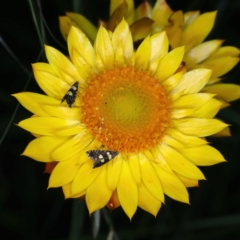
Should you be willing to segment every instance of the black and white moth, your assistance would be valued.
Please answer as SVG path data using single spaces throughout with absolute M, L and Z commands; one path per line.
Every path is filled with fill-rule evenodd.
M 61 103 L 65 101 L 66 99 L 67 104 L 70 108 L 72 107 L 75 101 L 77 95 L 78 87 L 79 82 L 77 82 L 79 81 L 75 82 L 64 96 L 61 102 Z
M 86 153 L 89 158 L 94 161 L 92 168 L 96 168 L 101 166 L 105 164 L 114 158 L 120 153 L 116 151 L 104 150 L 90 150 L 86 152 Z

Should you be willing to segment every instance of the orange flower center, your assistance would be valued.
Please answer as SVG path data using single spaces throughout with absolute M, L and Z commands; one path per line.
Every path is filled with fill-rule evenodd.
M 142 150 L 151 149 L 159 143 L 165 134 L 170 124 L 170 100 L 163 86 L 158 82 L 157 78 L 150 76 L 148 72 L 138 70 L 131 66 L 123 67 L 116 66 L 113 68 L 105 71 L 91 78 L 88 85 L 84 91 L 82 97 L 82 121 L 86 126 L 94 137 L 104 145 L 108 149 L 126 153 L 131 152 L 138 152 Z

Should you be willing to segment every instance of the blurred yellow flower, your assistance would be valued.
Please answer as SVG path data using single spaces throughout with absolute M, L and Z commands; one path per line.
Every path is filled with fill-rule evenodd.
M 224 41 L 217 39 L 203 42 L 213 28 L 216 16 L 216 12 L 210 12 L 202 14 L 198 11 L 195 11 L 184 13 L 180 11 L 173 12 L 167 4 L 165 0 L 158 0 L 152 10 L 151 7 L 147 2 L 142 3 L 136 10 L 134 14 L 137 18 L 149 17 L 154 20 L 154 22 L 151 27 L 151 33 L 154 33 L 166 30 L 171 48 L 175 48 L 179 46 L 185 46 L 185 54 L 183 60 L 185 63 L 188 70 L 190 70 L 202 67 L 212 70 L 212 75 L 206 86 L 202 90 L 202 92 L 207 92 L 216 94 L 216 98 L 223 101 L 230 102 L 240 98 L 240 85 L 218 83 L 221 79 L 220 77 L 230 71 L 239 61 L 239 49 L 235 47 L 229 46 L 220 47 Z
M 214 93 L 216 98 L 224 103 L 222 107 L 228 106 L 228 102 L 236 100 L 240 98 L 240 85 L 220 83 L 221 79 L 220 77 L 230 71 L 239 61 L 239 49 L 231 46 L 221 46 L 224 41 L 220 39 L 203 42 L 213 28 L 216 16 L 216 12 L 211 12 L 200 14 L 199 11 L 195 11 L 184 13 L 180 11 L 173 12 L 165 0 L 157 0 L 153 8 L 146 0 L 135 10 L 133 0 L 111 0 L 110 11 L 110 20 L 105 24 L 107 29 L 113 31 L 117 24 L 125 17 L 130 26 L 133 39 L 136 42 L 140 41 L 145 38 L 148 34 L 152 34 L 163 31 L 166 31 L 169 40 L 170 46 L 173 49 L 179 46 L 185 46 L 185 54 L 183 60 L 188 70 L 199 68 L 206 68 L 212 70 L 212 75 L 202 92 Z M 64 37 L 66 38 L 71 25 L 73 25 L 83 30 L 93 43 L 98 29 L 90 23 L 86 18 L 79 14 L 73 13 L 66 13 L 66 16 L 59 18 L 60 22 L 60 29 Z
M 204 137 L 217 133 L 226 127 L 225 123 L 213 118 L 223 103 L 213 98 L 215 94 L 203 93 L 198 93 L 208 82 L 211 75 L 211 70 L 202 68 L 189 71 L 183 66 L 179 68 L 184 56 L 184 47 L 177 47 L 169 52 L 169 45 L 167 36 L 165 32 L 159 32 L 145 38 L 135 52 L 133 45 L 132 35 L 126 21 L 122 20 L 112 33 L 101 26 L 97 34 L 94 48 L 83 32 L 75 27 L 71 28 L 68 37 L 68 45 L 70 60 L 57 50 L 49 46 L 45 47 L 48 63 L 39 63 L 33 64 L 34 75 L 39 85 L 48 96 L 29 92 L 13 94 L 22 105 L 34 114 L 31 118 L 21 121 L 18 125 L 38 137 L 29 144 L 23 154 L 38 161 L 49 163 L 52 170 L 49 182 L 49 187 L 62 187 L 66 198 L 75 198 L 84 197 L 90 214 L 95 211 L 107 205 L 111 209 L 121 206 L 130 219 L 133 216 L 138 206 L 148 212 L 156 216 L 164 200 L 164 194 L 176 200 L 187 203 L 189 202 L 187 187 L 198 186 L 198 180 L 205 179 L 203 174 L 196 165 L 202 166 L 210 165 L 225 161 L 222 155 L 215 149 L 209 146 Z M 92 168 L 94 162 L 85 153 L 90 150 L 104 150 L 115 151 L 119 153 L 115 158 L 98 168 Z M 60 102 L 67 95 L 71 104 L 64 102 Z M 73 97 L 76 90 L 76 99 Z

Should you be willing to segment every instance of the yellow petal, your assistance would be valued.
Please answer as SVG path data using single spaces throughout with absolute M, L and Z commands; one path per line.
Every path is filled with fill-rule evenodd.
M 181 72 L 177 72 L 177 73 L 171 76 L 162 82 L 162 84 L 166 89 L 169 92 L 177 86 L 181 79 L 183 75 L 183 74 L 182 70 Z
M 221 130 L 227 126 L 226 124 L 216 119 L 196 118 L 184 118 L 186 119 L 181 119 L 173 120 L 173 122 L 177 129 L 181 132 L 185 134 L 190 135 L 201 137 L 203 137 L 211 135 Z
M 66 42 L 67 40 L 68 34 L 70 29 L 72 25 L 71 19 L 69 17 L 65 16 L 60 16 L 59 19 L 59 25 L 60 31 L 62 35 L 65 40 Z
M 23 120 L 24 121 L 19 122 L 18 126 L 19 126 L 28 131 L 31 132 L 38 134 L 45 135 L 49 135 L 49 136 L 53 135 L 59 130 L 74 126 L 79 124 L 79 121 L 75 120 L 59 119 L 61 118 L 51 117 L 34 117 L 36 118 L 31 118 Z
M 51 113 L 46 112 L 45 110 L 40 107 L 44 105 L 44 104 L 59 105 L 59 100 L 57 100 L 51 97 L 44 95 L 35 93 L 27 92 L 24 92 L 20 93 L 11 95 L 14 96 L 21 104 L 23 106 L 28 110 L 34 114 L 39 116 L 44 117 L 51 116 Z
M 49 181 L 49 188 L 55 187 L 59 187 L 64 185 L 72 181 L 74 178 L 79 168 L 80 167 L 76 165 L 76 161 L 74 160 L 66 160 L 68 161 L 59 162 L 54 169 L 51 174 Z
M 119 45 L 121 45 L 123 50 L 124 61 L 129 64 L 132 57 L 134 51 L 133 47 L 132 36 L 128 25 L 124 19 L 120 22 L 120 23 L 116 28 L 113 34 L 112 38 L 112 42 L 113 48 L 116 53 L 117 50 Z
M 172 93 L 172 95 L 180 95 L 197 93 L 205 86 L 209 79 L 211 75 L 211 70 L 205 69 L 197 69 L 188 72 L 184 74 L 179 83 L 173 90 Z
M 123 50 L 122 43 L 120 42 L 116 51 L 115 52 L 115 60 L 118 64 L 118 66 L 122 66 L 120 67 L 124 66 L 125 62 L 124 59 L 124 55 Z
M 78 198 L 86 194 L 84 193 L 87 191 L 83 191 L 78 194 L 73 195 L 71 190 L 72 186 L 72 182 L 69 183 L 62 186 L 62 187 L 65 199 L 70 198 Z
M 212 78 L 216 78 L 225 74 L 231 70 L 239 61 L 239 58 L 237 57 L 223 57 L 221 58 L 214 59 L 210 60 L 207 60 L 201 63 L 201 67 L 207 68 L 212 70 Z M 199 66 L 195 66 L 198 67 L 199 69 Z
M 62 161 L 63 161 L 80 154 L 80 153 L 86 146 L 90 144 L 92 140 L 92 136 L 90 134 L 86 134 L 84 131 L 73 137 L 68 141 L 58 148 L 52 153 L 51 157 L 53 160 Z
M 128 9 L 125 15 L 125 18 L 129 25 L 133 23 L 135 19 L 133 18 L 135 18 L 134 13 L 134 7 L 135 9 L 134 5 L 134 1 L 132 0 L 126 0 L 128 5 Z
M 162 203 L 154 196 L 153 196 L 143 183 L 142 183 L 138 185 L 138 203 L 139 207 L 146 211 L 150 213 L 154 216 L 156 217 L 157 214 L 161 207 Z
M 212 118 L 217 114 L 220 109 L 222 105 L 222 102 L 219 101 L 213 98 L 214 99 L 211 99 L 205 104 L 190 115 L 188 116 L 199 118 Z
M 46 56 L 52 68 L 59 78 L 60 78 L 66 81 L 67 83 L 72 85 L 77 80 L 81 79 L 81 78 L 75 66 L 71 63 L 67 57 L 57 50 L 55 48 L 48 46 L 45 45 L 45 48 Z
M 95 211 L 102 208 L 107 205 L 108 202 L 111 197 L 112 193 L 112 191 L 107 187 L 106 178 L 106 172 L 107 174 L 106 166 L 102 166 L 99 171 L 98 177 L 95 179 L 87 189 L 86 192 L 86 203 L 90 214 Z M 85 181 L 84 179 L 81 180 Z
M 70 108 L 67 106 L 59 106 L 59 101 L 57 106 L 47 105 L 41 105 L 41 107 L 44 111 L 45 112 L 49 114 L 49 116 L 52 116 L 65 119 L 72 119 L 76 120 L 80 119 L 81 109 L 78 107 L 74 108 Z M 50 104 L 49 102 L 48 104 Z
M 154 164 L 154 168 L 159 178 L 163 188 L 164 193 L 173 199 L 177 200 L 182 202 L 189 203 L 189 198 L 188 193 L 185 186 L 184 185 L 178 178 L 174 173 L 171 174 L 165 171 L 160 167 L 156 164 Z M 174 160 L 177 161 L 177 160 L 178 159 Z
M 174 34 L 178 28 L 182 28 L 183 26 L 183 20 L 184 22 L 183 16 L 183 12 L 181 11 L 175 11 L 177 12 L 172 12 L 174 13 L 170 16 L 169 21 L 170 25 L 168 26 L 166 26 L 165 30 L 166 30 L 168 37 L 171 38 Z
M 189 178 L 196 179 L 205 179 L 205 178 L 201 171 L 191 162 L 180 153 L 166 144 L 163 143 L 160 149 L 160 151 L 166 160 L 169 165 L 174 171 L 183 175 Z
M 197 165 L 200 166 L 207 166 L 215 164 L 226 161 L 220 152 L 214 148 L 208 145 L 202 145 L 204 146 L 193 147 L 191 148 L 179 149 L 180 152 L 192 162 Z
M 125 0 L 127 3 L 127 10 L 124 16 L 125 16 L 125 18 L 130 25 L 133 22 L 134 18 L 134 1 L 132 0 Z M 110 3 L 110 17 L 116 9 L 121 3 L 122 5 L 123 0 L 111 0 Z
M 141 178 L 140 169 L 139 162 L 139 158 L 137 154 L 130 154 L 129 157 L 128 162 L 129 160 L 129 166 L 131 170 L 133 177 L 136 183 L 139 184 L 141 183 Z
M 193 114 L 196 110 L 192 108 L 188 109 L 173 109 L 171 112 L 171 118 L 173 119 L 177 119 L 187 117 Z
M 179 47 L 177 48 L 176 48 L 164 56 L 160 61 L 158 66 L 156 70 L 155 76 L 158 77 L 159 81 L 162 81 L 174 74 L 177 69 L 182 61 L 184 54 L 184 47 Z
M 81 165 L 81 166 L 78 171 L 74 179 L 73 178 L 72 189 L 72 193 L 75 194 L 81 192 L 89 187 L 89 186 L 95 179 L 99 174 L 102 169 L 103 168 L 99 168 L 93 169 L 92 166 L 93 162 L 90 160 Z M 107 170 L 103 170 L 104 172 Z M 106 185 L 106 184 L 107 183 L 103 184 Z M 101 188 L 102 187 L 98 188 L 101 189 Z M 100 190 L 99 192 L 101 192 Z M 106 182 L 106 179 L 105 180 Z
M 168 21 L 170 17 L 173 12 L 168 5 L 165 0 L 157 0 L 154 6 L 152 13 L 152 17 L 151 17 L 155 22 L 152 27 L 153 31 L 153 33 L 159 32 L 163 30 L 165 26 L 169 25 L 169 23 Z
M 142 152 L 149 161 L 156 163 L 155 159 L 155 155 L 151 152 L 153 151 L 147 150 L 145 150 Z
M 105 68 L 105 66 L 104 66 L 100 56 L 99 53 L 96 53 L 96 61 L 97 67 L 99 71 L 103 71 Z
M 150 3 L 146 1 L 143 2 L 136 8 L 135 13 L 135 21 L 139 20 L 145 17 L 146 17 L 150 18 L 151 16 L 152 11 L 152 7 Z
M 183 12 L 181 11 L 177 11 L 173 13 L 169 19 L 169 21 L 170 25 L 165 28 L 166 31 L 169 39 L 170 46 L 173 48 L 174 48 L 178 47 L 181 39 L 182 33 L 183 30 L 182 30 L 184 22 Z
M 222 109 L 229 107 L 231 105 L 229 103 L 224 101 L 220 99 L 217 100 L 220 101 L 222 103 L 221 108 Z
M 193 47 L 200 43 L 205 39 L 212 29 L 214 25 L 216 14 L 216 10 L 215 12 L 211 12 L 202 14 L 196 18 L 193 22 L 186 27 L 183 32 L 182 37 L 180 44 L 182 45 L 186 45 L 186 52 L 187 52 Z
M 43 136 L 38 138 L 37 138 L 30 142 L 22 154 L 22 155 L 27 156 L 35 160 L 42 162 L 52 162 L 52 160 L 50 156 L 53 151 L 64 143 L 69 139 L 65 137 L 53 136 Z
M 66 12 L 67 17 L 69 17 L 76 27 L 80 28 L 87 36 L 90 41 L 93 42 L 95 41 L 97 33 L 97 29 L 88 19 L 83 16 L 79 14 L 70 12 Z
M 170 146 L 172 146 L 174 148 L 184 148 L 185 146 L 184 144 L 174 138 L 168 134 L 167 134 L 163 137 L 162 142 L 163 142 Z
M 65 88 L 67 84 L 63 79 L 62 79 L 56 76 L 55 72 L 54 72 L 49 64 L 43 63 L 34 63 L 36 64 L 32 64 L 32 65 L 34 76 L 37 82 L 40 87 L 46 94 L 50 96 L 58 99 L 62 99 L 65 93 L 63 93 L 64 86 Z
M 147 67 L 149 62 L 150 54 L 150 38 L 148 35 L 148 37 L 144 39 L 140 46 L 138 48 L 136 52 L 135 59 L 135 67 L 142 70 L 146 70 Z
M 184 56 L 184 61 L 188 64 L 186 65 L 199 63 L 206 59 L 220 47 L 223 42 L 223 40 L 210 40 L 212 41 L 207 41 L 198 45 L 194 47 Z
M 177 130 L 177 129 L 172 128 L 168 130 L 167 134 L 174 138 L 180 142 L 186 147 L 191 147 L 203 145 L 207 144 L 207 141 L 201 138 L 193 136 L 186 135 Z
M 210 94 L 199 93 L 195 94 L 190 94 L 182 96 L 173 102 L 174 108 L 198 108 L 205 104 L 206 103 L 211 100 L 214 95 L 215 94 Z
M 109 15 L 111 16 L 113 13 L 119 6 L 120 5 L 122 4 L 123 0 L 110 0 L 110 10 Z
M 110 18 L 107 24 L 107 29 L 113 32 L 116 27 L 123 18 L 127 11 L 128 7 L 128 5 L 126 1 L 122 1 L 122 3 L 116 7 L 116 8 L 112 14 L 111 12 Z
M 222 80 L 221 78 L 212 78 L 210 79 L 209 79 L 208 83 L 205 85 L 210 85 L 214 83 L 216 83 Z
M 233 57 L 239 57 L 240 51 L 238 48 L 230 46 L 224 46 L 220 48 L 211 55 L 208 59 L 209 60 L 219 58 L 230 56 Z
M 78 29 L 74 27 L 72 27 L 69 33 L 68 40 L 68 50 L 71 58 L 79 72 L 82 77 L 82 68 L 85 68 L 85 71 L 91 73 L 96 71 L 96 68 L 95 53 L 92 45 L 84 33 Z M 76 58 L 78 57 L 82 58 L 82 62 Z M 82 64 L 79 63 L 83 62 L 82 63 Z
M 151 36 L 150 38 L 150 42 L 151 46 L 150 49 L 149 68 L 152 74 L 154 73 L 158 65 L 161 58 L 165 56 L 168 52 L 169 45 L 168 43 L 168 39 L 165 31 L 160 33 L 157 33 Z
M 134 180 L 128 164 L 127 161 L 122 160 L 122 165 L 121 172 L 117 188 L 118 197 L 120 202 L 123 209 L 130 219 L 131 219 L 135 212 L 136 212 L 138 203 L 138 190 L 136 182 Z
M 192 23 L 200 14 L 200 12 L 198 11 L 191 11 L 184 13 L 184 27 L 185 27 Z
M 112 43 L 109 35 L 107 31 L 104 27 L 100 26 L 96 39 L 95 44 L 95 50 L 96 52 L 100 57 L 103 63 L 106 68 L 110 68 L 113 66 L 114 60 L 114 52 Z
M 89 65 L 87 63 L 84 59 L 79 53 L 80 52 L 76 51 L 76 48 L 72 48 L 72 50 L 71 57 L 73 62 L 76 67 L 77 71 L 78 71 L 80 76 L 81 76 L 80 82 L 82 86 L 85 86 L 86 84 L 86 80 L 90 78 L 94 73 L 98 71 L 97 68 L 97 60 L 96 63 L 96 70 L 95 67 L 92 67 Z
M 172 48 L 175 48 L 179 46 L 180 45 L 180 41 L 182 33 L 182 31 L 183 31 L 181 27 L 180 27 L 178 28 L 177 28 L 175 32 L 170 36 L 169 37 L 169 43 Z
M 73 126 L 72 126 L 68 128 L 59 130 L 58 129 L 55 133 L 55 135 L 62 136 L 72 136 L 86 131 L 86 129 L 84 125 L 79 125 L 81 124 Z
M 185 186 L 186 187 L 197 187 L 199 186 L 198 181 L 198 180 L 187 178 L 181 175 L 182 174 L 174 173 L 181 181 Z
M 116 188 L 118 184 L 120 173 L 121 173 L 122 163 L 125 160 L 120 156 L 115 157 L 112 161 L 107 164 L 107 184 L 110 190 L 114 191 Z
M 231 132 L 229 127 L 227 127 L 225 128 L 219 132 L 211 136 L 214 137 L 230 137 L 231 136 Z
M 141 174 L 142 180 L 145 185 L 150 192 L 159 200 L 162 202 L 164 202 L 164 197 L 162 187 L 160 182 L 151 163 L 143 154 L 139 154 L 139 161 Z
M 216 97 L 227 102 L 235 101 L 236 100 L 240 98 L 240 86 L 235 84 L 212 84 L 214 85 L 209 85 L 204 87 L 202 91 L 205 92 L 209 92 L 213 93 L 217 95 Z
M 155 164 L 156 162 L 159 166 L 160 167 L 165 171 L 171 174 L 172 174 L 173 171 L 172 170 L 168 164 L 166 160 L 162 154 L 160 150 L 161 148 L 161 144 L 157 145 L 159 146 L 155 146 L 157 147 L 151 151 L 155 158 Z

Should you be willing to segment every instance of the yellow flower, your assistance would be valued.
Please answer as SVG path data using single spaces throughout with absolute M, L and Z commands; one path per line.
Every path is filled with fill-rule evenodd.
M 164 194 L 176 200 L 189 203 L 188 194 L 186 187 L 198 186 L 198 180 L 205 179 L 203 174 L 196 165 L 210 165 L 225 161 L 222 155 L 215 149 L 209 146 L 204 137 L 215 133 L 225 128 L 226 124 L 213 118 L 223 104 L 215 99 L 213 94 L 199 92 L 207 83 L 211 75 L 211 70 L 202 68 L 186 72 L 184 67 L 179 68 L 184 55 L 184 47 L 178 47 L 169 52 L 168 38 L 165 32 L 157 33 L 145 38 L 137 50 L 133 49 L 132 37 L 127 22 L 123 19 L 112 34 L 102 27 L 98 31 L 94 47 L 83 32 L 75 27 L 71 28 L 68 38 L 68 45 L 70 60 L 53 47 L 45 46 L 48 63 L 39 63 L 33 64 L 34 75 L 39 85 L 48 96 L 29 92 L 19 93 L 14 95 L 22 105 L 34 114 L 31 118 L 22 121 L 17 125 L 37 136 L 27 147 L 23 154 L 38 161 L 49 163 L 53 169 L 49 181 L 49 187 L 62 187 L 66 198 L 75 198 L 84 197 L 90 214 L 106 205 L 111 209 L 121 206 L 130 219 L 139 207 L 156 216 L 164 200 Z M 119 153 L 115 158 L 98 168 L 92 168 L 94 162 L 85 153 L 90 150 L 106 150 L 115 151 Z M 76 98 L 73 106 L 61 101 L 65 95 L 77 81 L 79 85 Z
M 212 70 L 212 77 L 201 91 L 216 94 L 216 98 L 224 102 L 230 102 L 240 98 L 240 85 L 220 83 L 221 79 L 220 77 L 230 71 L 239 61 L 239 49 L 231 46 L 220 47 L 224 41 L 217 39 L 203 42 L 214 26 L 216 12 L 212 12 L 201 14 L 197 11 L 184 13 L 180 11 L 173 12 L 167 4 L 165 0 L 157 0 L 153 8 L 146 0 L 134 11 L 134 4 L 133 0 L 111 0 L 110 11 L 110 19 L 106 24 L 106 28 L 113 31 L 115 27 L 121 20 L 124 16 L 129 24 L 134 41 L 137 42 L 146 37 L 149 33 L 153 34 L 162 31 L 166 31 L 169 39 L 170 47 L 175 48 L 179 46 L 185 46 L 185 54 L 183 59 L 188 70 L 199 68 L 206 68 Z M 60 18 L 60 28 L 63 35 L 66 38 L 71 25 L 76 26 L 84 31 L 90 38 L 93 43 L 96 36 L 97 30 L 88 20 L 81 15 L 74 13 L 66 13 L 66 16 Z M 222 107 L 230 105 L 225 103 Z

